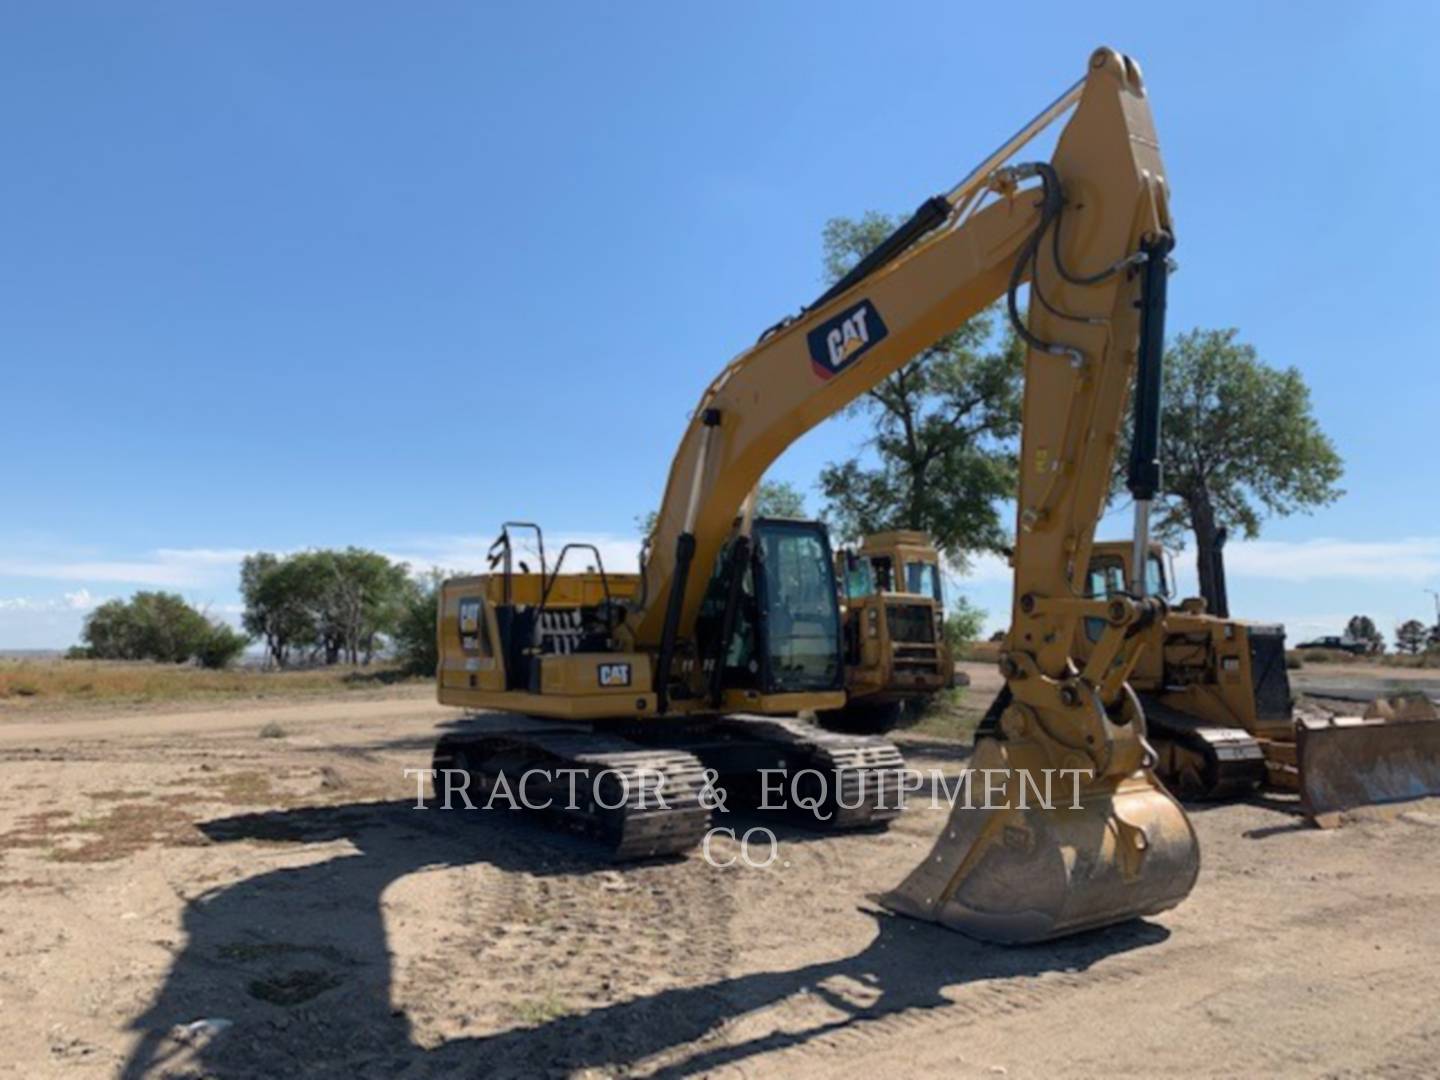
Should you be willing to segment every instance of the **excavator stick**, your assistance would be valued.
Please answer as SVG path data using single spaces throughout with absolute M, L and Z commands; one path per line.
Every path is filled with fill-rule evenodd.
M 895 889 L 876 900 L 896 913 L 937 923 L 979 939 L 1004 944 L 1032 943 L 1162 912 L 1179 904 L 1193 888 L 1199 869 L 1198 842 L 1185 812 L 1148 769 L 1140 769 L 1118 780 L 1080 781 L 1069 775 L 1053 786 L 1048 810 L 1033 797 L 1041 787 L 1024 776 L 1028 748 L 986 737 L 978 741 L 970 768 L 972 798 L 956 801 L 946 826 L 925 860 Z M 981 791 L 993 796 L 982 804 Z
M 1012 624 L 999 664 L 1007 684 L 981 728 L 969 772 L 971 790 L 955 802 L 945 829 L 925 861 L 880 902 L 893 910 L 1001 944 L 1034 942 L 1166 911 L 1187 897 L 1199 875 L 1198 841 L 1182 807 L 1157 781 L 1141 703 L 1127 683 L 1143 647 L 1141 632 L 1164 614 L 1164 603 L 1136 588 L 1133 595 L 1086 599 L 1081 582 L 1106 492 L 1128 387 L 1133 383 L 1134 423 L 1127 483 L 1136 511 L 1135 548 L 1146 551 L 1149 504 L 1158 492 L 1164 313 L 1172 236 L 1164 176 L 1138 65 L 1103 48 L 1092 56 L 1089 75 L 1050 164 L 1018 166 L 1012 176 L 1041 178 L 1040 220 L 1009 283 L 1007 311 L 1027 350 Z M 1082 666 L 1075 662 L 1072 643 L 1081 624 L 1101 627 L 1094 651 Z M 1093 214 L 1093 235 L 1059 228 L 1061 213 Z M 1028 266 L 1032 291 L 1028 318 L 1019 317 L 1015 287 Z M 1073 270 L 1083 257 L 1096 270 L 1082 275 Z
M 1428 699 L 1418 694 L 1379 700 L 1368 709 L 1366 716 L 1324 720 L 1301 716 L 1296 721 L 1296 756 L 1301 802 L 1304 813 L 1322 827 L 1335 826 L 1346 810 L 1440 795 L 1440 715 Z

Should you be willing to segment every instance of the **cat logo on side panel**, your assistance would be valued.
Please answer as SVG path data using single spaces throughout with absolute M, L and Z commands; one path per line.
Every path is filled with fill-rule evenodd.
M 631 683 L 631 664 L 627 662 L 598 664 L 598 682 L 601 687 L 629 687 Z

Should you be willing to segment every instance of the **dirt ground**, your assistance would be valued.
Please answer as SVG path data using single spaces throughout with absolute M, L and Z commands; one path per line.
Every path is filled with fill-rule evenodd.
M 1433 700 L 1440 701 L 1440 669 L 1413 669 L 1384 667 L 1373 663 L 1329 663 L 1306 665 L 1303 669 L 1290 672 L 1291 684 L 1296 690 L 1316 697 L 1349 702 L 1357 706 L 1355 711 L 1379 694 L 1418 690 L 1425 693 Z
M 418 810 L 405 767 L 426 768 L 436 728 L 452 716 L 415 687 L 331 702 L 0 715 L 0 1073 L 18 1076 L 361 1076 L 712 1075 L 726 1077 L 894 1076 L 1440 1076 L 1440 806 L 1436 800 L 1358 817 L 1336 831 L 1315 831 L 1274 800 L 1191 810 L 1203 847 L 1203 873 L 1191 899 L 1165 916 L 1033 948 L 1001 949 L 879 912 L 865 895 L 897 882 L 927 850 L 946 815 L 914 808 L 885 833 L 830 837 L 781 831 L 779 858 L 767 869 L 714 867 L 699 857 L 619 867 L 515 814 Z M 901 736 L 912 764 L 960 769 L 965 748 L 931 735 Z M 975 667 L 972 694 L 985 698 L 994 669 Z

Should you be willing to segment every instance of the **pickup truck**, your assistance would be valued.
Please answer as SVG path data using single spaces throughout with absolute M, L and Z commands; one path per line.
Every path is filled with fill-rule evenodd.
M 1340 636 L 1325 636 L 1297 644 L 1295 648 L 1299 650 L 1316 649 L 1326 649 L 1343 651 L 1357 655 L 1367 655 L 1371 650 L 1370 644 L 1364 641 Z

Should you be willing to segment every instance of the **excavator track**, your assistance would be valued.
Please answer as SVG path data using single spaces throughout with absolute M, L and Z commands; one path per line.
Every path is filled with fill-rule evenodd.
M 469 797 L 475 805 L 509 809 L 511 803 L 498 792 L 502 775 L 508 791 L 518 799 L 520 779 L 530 770 L 541 770 L 527 786 L 527 798 L 538 807 L 549 799 L 550 805 L 536 811 L 599 842 L 618 861 L 684 854 L 698 845 L 708 829 L 710 812 L 699 796 L 705 785 L 705 768 L 695 756 L 682 750 L 648 747 L 617 736 L 585 729 L 535 730 L 528 726 L 504 730 L 490 728 L 445 735 L 437 744 L 433 757 L 437 801 L 445 796 L 447 781 L 443 770 L 461 770 L 469 776 Z M 579 770 L 573 775 L 556 775 L 561 770 Z
M 1243 796 L 1255 790 L 1267 777 L 1266 755 L 1260 742 L 1243 729 L 1211 725 L 1168 707 L 1149 695 L 1141 695 L 1149 738 L 1160 757 L 1158 772 L 1166 785 L 1179 798 L 1203 800 L 1221 800 Z
M 828 832 L 884 827 L 901 813 L 905 763 L 899 749 L 888 740 L 877 736 L 855 735 L 829 731 L 802 720 L 742 714 L 725 717 L 719 724 L 720 732 L 736 738 L 757 741 L 779 753 L 790 777 L 798 779 L 802 799 L 818 798 L 813 825 Z M 811 811 L 802 810 L 804 824 L 811 825 Z M 805 770 L 814 770 L 819 776 L 799 775 Z M 793 794 L 787 781 L 787 799 Z

